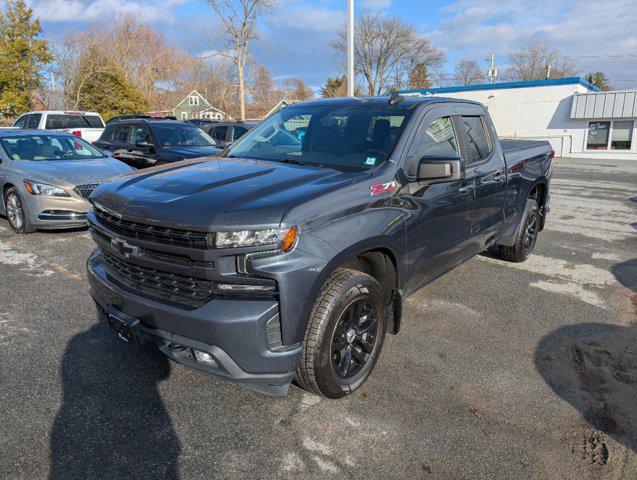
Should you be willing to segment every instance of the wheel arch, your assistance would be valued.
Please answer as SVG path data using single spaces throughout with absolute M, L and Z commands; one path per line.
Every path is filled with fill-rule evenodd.
M 388 314 L 388 331 L 395 334 L 399 331 L 402 308 L 402 278 L 398 261 L 398 255 L 395 248 L 390 242 L 376 239 L 376 242 L 368 240 L 352 245 L 336 255 L 329 261 L 315 280 L 310 290 L 310 309 L 305 313 L 304 318 L 309 319 L 309 313 L 319 294 L 321 288 L 327 279 L 331 275 L 339 268 L 348 268 L 368 274 L 378 281 L 385 296 Z M 302 336 L 308 323 L 304 323 Z

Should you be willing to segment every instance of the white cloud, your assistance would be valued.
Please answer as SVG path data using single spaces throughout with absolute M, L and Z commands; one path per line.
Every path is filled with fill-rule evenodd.
M 376 9 L 386 9 L 390 7 L 391 7 L 392 1 L 393 0 L 364 0 L 360 3 L 363 8 Z
M 531 2 L 524 0 L 515 0 L 504 2 L 497 0 L 458 0 L 444 9 L 448 16 L 433 30 L 428 32 L 436 45 L 447 53 L 451 62 L 464 58 L 484 59 L 492 52 L 496 53 L 497 63 L 503 67 L 510 52 L 534 40 L 546 40 L 552 47 L 573 58 L 583 74 L 589 71 L 604 71 L 612 81 L 614 89 L 637 87 L 637 32 L 634 27 L 634 20 L 637 16 L 637 3 L 633 0 L 607 0 L 603 2 L 583 0 L 575 2 L 542 0 Z
M 44 22 L 66 22 L 93 21 L 123 13 L 135 14 L 148 21 L 166 21 L 172 17 L 166 13 L 172 8 L 185 2 L 187 0 L 159 0 L 149 4 L 143 0 L 134 1 L 126 0 L 30 0 L 29 2 L 34 11 L 35 16 Z

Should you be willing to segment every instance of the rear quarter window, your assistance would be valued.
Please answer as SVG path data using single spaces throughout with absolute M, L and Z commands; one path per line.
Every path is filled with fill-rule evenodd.
M 83 128 L 103 128 L 104 124 L 101 118 L 96 115 L 79 115 L 57 114 L 51 114 L 47 116 L 45 129 L 60 129 Z

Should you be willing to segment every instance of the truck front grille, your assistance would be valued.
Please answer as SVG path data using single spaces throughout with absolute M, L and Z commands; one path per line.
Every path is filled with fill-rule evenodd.
M 80 196 L 85 199 L 88 199 L 98 185 L 99 186 L 98 182 L 93 184 L 89 184 L 79 185 L 74 188 L 74 191 Z
M 102 251 L 107 273 L 125 288 L 162 301 L 167 301 L 191 308 L 197 308 L 208 302 L 213 297 L 212 282 L 191 277 L 161 271 L 132 264 L 112 255 Z
M 212 240 L 212 234 L 204 232 L 200 232 L 185 230 L 173 229 L 165 227 L 161 227 L 124 220 L 101 210 L 95 209 L 94 212 L 99 221 L 112 231 L 126 237 L 162 244 L 199 249 L 209 249 L 213 243 Z

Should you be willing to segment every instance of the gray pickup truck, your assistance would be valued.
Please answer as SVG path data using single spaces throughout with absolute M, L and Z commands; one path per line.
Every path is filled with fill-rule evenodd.
M 100 316 L 125 340 L 139 344 L 151 342 L 174 361 L 277 395 L 286 394 L 291 382 L 319 395 L 338 398 L 355 391 L 369 375 L 378 360 L 386 332 L 398 334 L 405 297 L 461 263 L 497 244 L 503 259 L 520 263 L 530 255 L 547 216 L 553 152 L 548 142 L 499 141 L 487 111 L 478 103 L 441 98 L 392 97 L 333 99 L 294 104 L 275 113 L 219 156 L 188 160 L 127 175 L 97 188 L 91 198 L 94 209 L 88 215 L 90 230 L 98 247 L 87 262 L 90 290 Z M 521 292 L 510 291 L 512 304 Z

